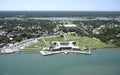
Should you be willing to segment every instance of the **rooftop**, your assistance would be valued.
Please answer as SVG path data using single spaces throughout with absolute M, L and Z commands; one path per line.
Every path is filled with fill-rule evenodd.
M 65 24 L 64 27 L 77 27 L 77 25 L 73 24 Z
M 52 49 L 55 50 L 68 49 L 80 50 L 80 48 L 74 45 L 75 41 L 64 41 L 66 42 L 53 41 L 53 42 L 55 45 L 56 46 Z

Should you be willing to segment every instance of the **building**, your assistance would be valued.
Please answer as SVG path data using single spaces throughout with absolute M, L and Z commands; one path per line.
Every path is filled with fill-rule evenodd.
M 32 44 L 37 42 L 37 39 L 26 39 L 28 40 L 24 40 L 19 43 L 12 44 L 8 44 L 8 45 L 1 48 L 0 47 L 0 52 L 3 53 L 12 53 L 17 51 L 21 51 L 20 50 L 25 48 L 27 46 L 33 45 Z
M 77 42 L 73 41 L 66 41 L 64 42 L 55 41 L 51 42 L 56 46 L 53 48 L 53 51 L 60 50 L 65 50 L 63 49 L 67 50 L 65 49 L 72 50 L 79 50 L 81 49 L 77 46 L 75 46 L 75 43 Z
M 92 32 L 94 33 L 92 34 L 100 34 L 100 29 L 102 28 L 96 28 L 95 29 L 94 28 Z
M 72 27 L 76 28 L 78 26 L 74 24 L 65 24 L 64 27 L 67 28 L 74 28 Z
M 7 34 L 7 31 L 1 30 L 0 31 L 0 36 L 3 36 Z

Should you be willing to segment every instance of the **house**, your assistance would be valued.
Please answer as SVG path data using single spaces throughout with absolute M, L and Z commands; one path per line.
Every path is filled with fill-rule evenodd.
M 119 32 L 116 36 L 116 37 L 120 37 L 120 33 Z
M 114 43 L 118 42 L 118 40 L 116 39 L 112 39 L 110 40 L 109 41 L 109 42 Z
M 100 29 L 102 28 L 96 28 L 95 29 L 94 28 L 92 32 L 94 33 L 92 34 L 100 34 Z

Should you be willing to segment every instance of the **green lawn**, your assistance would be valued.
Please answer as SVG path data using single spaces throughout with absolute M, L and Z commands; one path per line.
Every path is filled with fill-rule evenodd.
M 40 39 L 38 39 L 38 42 L 34 44 L 33 44 L 30 46 L 24 48 L 23 50 L 41 50 L 43 46 L 47 46 L 50 45 L 48 46 L 52 45 L 52 41 L 68 41 L 73 40 L 71 41 L 76 41 L 76 45 L 81 47 L 85 46 L 89 46 L 91 48 L 102 48 L 109 47 L 109 45 L 103 42 L 98 39 L 94 38 L 86 37 L 85 36 L 83 37 L 75 35 L 66 35 L 63 37 L 58 36 L 60 37 L 54 37 L 46 38 L 42 39 L 44 38 Z
M 78 47 L 79 45 L 81 47 L 85 46 L 89 46 L 91 48 L 102 48 L 109 47 L 109 45 L 99 40 L 99 39 L 87 37 L 84 36 L 84 37 L 79 36 L 75 35 L 77 36 L 71 35 L 67 35 L 66 38 L 67 36 L 67 40 L 72 40 L 76 41 Z

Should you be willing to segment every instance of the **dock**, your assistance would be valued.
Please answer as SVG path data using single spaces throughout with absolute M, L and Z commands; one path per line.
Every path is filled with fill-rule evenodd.
M 55 52 L 49 51 L 40 51 L 40 53 L 44 56 L 56 54 L 62 53 L 59 51 L 53 51 Z
M 90 55 L 91 53 L 91 51 L 89 50 L 85 51 L 81 51 L 69 50 L 63 50 L 59 51 L 40 51 L 40 53 L 44 56 L 52 55 L 56 54 L 65 53 L 65 54 L 72 53 L 81 54 L 85 54 Z

